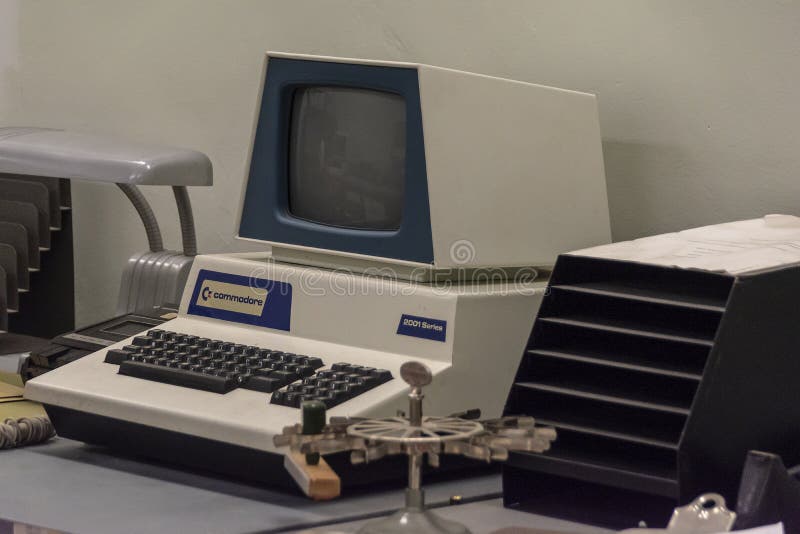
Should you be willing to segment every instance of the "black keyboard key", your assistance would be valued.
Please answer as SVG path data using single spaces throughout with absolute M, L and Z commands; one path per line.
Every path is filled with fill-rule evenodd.
M 299 365 L 295 371 L 298 374 L 303 378 L 308 377 L 314 375 L 314 370 L 311 366 L 307 365 Z
M 330 387 L 335 390 L 349 390 L 349 383 L 343 380 L 339 381 L 336 381 L 331 384 Z
M 227 378 L 197 373 L 181 369 L 176 369 L 139 362 L 124 361 L 120 366 L 119 374 L 185 387 L 220 393 L 226 393 L 236 387 L 236 381 Z
M 377 379 L 380 384 L 387 382 L 393 378 L 393 377 L 390 371 L 385 369 L 377 369 L 373 371 L 369 375 Z
M 116 349 L 112 349 L 107 351 L 104 362 L 116 365 L 120 365 L 124 361 L 126 361 L 130 356 L 132 354 L 124 350 Z
M 253 376 L 251 374 L 234 372 L 235 374 L 234 379 L 236 380 L 240 387 L 248 380 Z
M 152 329 L 146 333 L 147 337 L 149 337 L 153 339 L 161 340 L 166 332 L 164 330 L 160 329 Z
M 274 371 L 275 370 L 273 370 L 269 368 L 262 368 L 254 370 L 254 374 L 257 376 L 270 377 Z
M 151 342 L 151 339 L 145 336 L 137 336 L 131 341 L 132 345 L 139 347 L 150 346 Z
M 278 390 L 272 393 L 271 403 L 281 405 L 286 405 L 286 395 L 287 395 L 286 391 Z
M 241 386 L 242 388 L 265 393 L 272 393 L 280 388 L 282 385 L 278 379 L 256 375 L 248 378 Z
M 278 370 L 274 370 L 271 376 L 284 380 L 286 384 L 294 381 L 299 379 L 299 376 L 295 373 L 290 371 Z
M 283 354 L 285 354 L 281 351 L 276 351 L 272 350 L 268 352 L 267 358 L 268 360 L 274 362 L 282 362 L 283 360 Z
M 339 404 L 345 400 L 345 399 L 341 397 L 335 392 L 331 391 L 326 395 L 322 397 L 323 401 L 326 405 L 326 407 L 331 408 Z
M 304 394 L 297 392 L 287 392 L 285 396 L 284 405 L 292 407 L 299 408 L 301 398 Z
M 324 366 L 324 364 L 321 358 L 317 357 L 306 357 L 305 362 L 305 364 L 310 366 L 315 370 L 320 368 Z
M 312 401 L 316 399 L 316 395 L 312 394 L 302 394 L 300 400 L 300 405 L 301 407 L 303 403 L 307 401 Z
M 264 362 L 263 361 L 260 357 L 256 356 L 250 356 L 246 358 L 245 359 L 244 363 L 249 366 L 253 367 L 260 368 L 264 366 Z
M 345 371 L 350 364 L 349 364 L 345 362 L 337 362 L 339 363 L 334 363 L 330 368 L 334 371 Z
M 351 392 L 357 395 L 369 389 L 370 387 L 364 377 L 359 377 L 355 379 L 347 380 L 351 388 Z
M 325 370 L 321 371 L 317 371 L 316 376 L 319 378 L 323 378 L 325 379 L 332 378 L 335 372 L 336 371 L 330 370 Z
M 364 376 L 366 377 L 362 377 L 366 389 L 370 389 L 380 385 L 380 384 L 377 378 L 372 376 Z

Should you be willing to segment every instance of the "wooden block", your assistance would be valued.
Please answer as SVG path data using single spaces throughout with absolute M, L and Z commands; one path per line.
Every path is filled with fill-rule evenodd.
M 315 500 L 329 500 L 338 497 L 341 492 L 341 482 L 338 476 L 322 457 L 317 465 L 307 465 L 304 454 L 289 452 L 285 457 L 284 466 L 304 493 Z

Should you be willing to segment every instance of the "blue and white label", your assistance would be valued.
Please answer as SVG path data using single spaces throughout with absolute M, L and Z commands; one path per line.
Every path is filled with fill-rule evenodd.
M 447 322 L 443 320 L 404 314 L 402 314 L 397 330 L 397 334 L 421 338 L 441 342 L 445 342 L 446 338 Z
M 292 296 L 292 287 L 289 283 L 207 270 L 203 269 L 199 272 L 188 309 L 189 314 L 245 324 L 289 331 L 290 327 Z

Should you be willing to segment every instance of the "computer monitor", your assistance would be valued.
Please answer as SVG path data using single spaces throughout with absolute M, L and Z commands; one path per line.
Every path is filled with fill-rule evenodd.
M 608 242 L 611 238 L 596 100 L 593 95 L 426 65 L 269 53 L 265 61 L 261 99 L 257 109 L 249 167 L 241 204 L 238 237 L 272 244 L 274 257 L 302 263 L 357 269 L 392 266 L 403 272 L 551 265 L 559 252 Z

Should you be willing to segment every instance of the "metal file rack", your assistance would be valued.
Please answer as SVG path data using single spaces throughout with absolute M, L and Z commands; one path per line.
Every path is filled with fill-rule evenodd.
M 74 329 L 74 274 L 70 182 L 65 179 L 0 174 L 0 245 L 3 259 L 1 263 L 4 299 L 0 299 L 0 330 L 46 338 Z
M 674 504 L 688 502 L 704 491 L 717 491 L 733 503 L 747 450 L 760 449 L 783 455 L 788 463 L 800 461 L 800 403 L 797 395 L 800 310 L 796 297 L 800 284 L 800 266 L 791 266 L 740 276 L 562 254 L 558 261 L 504 410 L 506 415 L 525 413 L 557 429 L 559 438 L 547 455 L 513 454 L 504 470 L 505 505 L 563 515 L 611 525 L 634 526 L 633 519 L 667 517 Z M 581 500 L 603 504 L 606 511 L 593 517 L 581 517 Z M 552 491 L 532 491 L 549 485 Z

